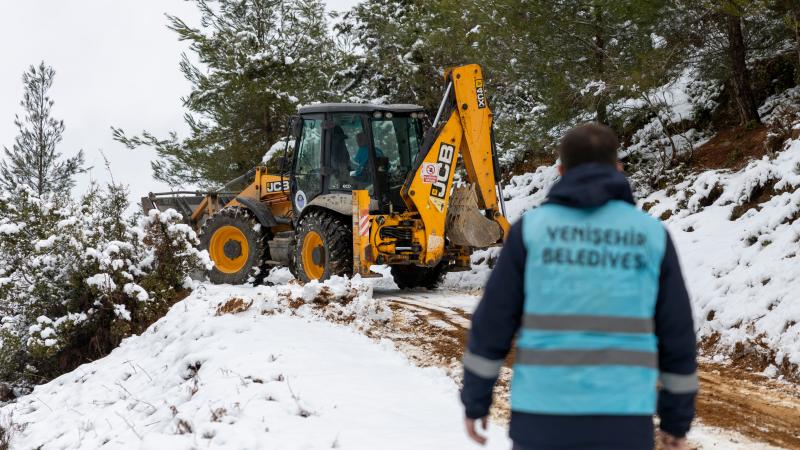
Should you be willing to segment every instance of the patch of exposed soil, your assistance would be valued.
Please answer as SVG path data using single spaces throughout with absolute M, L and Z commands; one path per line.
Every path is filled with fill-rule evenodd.
M 698 170 L 721 169 L 729 169 L 738 170 L 742 168 L 752 159 L 759 159 L 768 153 L 764 144 L 769 130 L 762 125 L 751 129 L 743 128 L 735 128 L 721 131 L 707 142 L 695 150 L 691 163 L 692 167 Z
M 755 209 L 759 212 L 762 208 L 760 205 L 767 202 L 774 196 L 790 191 L 791 189 L 776 190 L 775 187 L 778 181 L 777 179 L 768 179 L 763 185 L 759 185 L 754 188 L 750 194 L 747 201 L 735 207 L 731 213 L 730 220 L 736 220 L 741 217 L 751 209 Z M 785 223 L 791 223 L 794 219 L 790 217 Z
M 731 353 L 727 367 L 738 370 L 743 374 L 747 374 L 758 380 L 766 379 L 760 375 L 752 375 L 763 373 L 768 367 L 773 366 L 786 381 L 795 385 L 800 389 L 800 371 L 797 365 L 789 362 L 788 358 L 781 358 L 779 363 L 777 352 L 769 347 L 763 340 L 763 335 L 755 339 L 737 343 Z M 722 350 L 719 346 L 720 334 L 716 332 L 702 339 L 699 346 L 702 355 L 713 355 L 718 353 Z M 715 313 L 712 309 L 708 315 L 708 320 L 713 320 Z M 787 328 L 793 326 L 793 321 L 787 322 Z
M 249 309 L 253 302 L 252 300 L 246 301 L 238 297 L 234 297 L 227 300 L 221 304 L 217 307 L 215 315 L 219 316 L 227 314 L 236 314 L 245 311 Z
M 507 182 L 512 176 L 528 173 L 536 172 L 537 169 L 542 166 L 550 166 L 554 165 L 557 159 L 556 153 L 548 152 L 530 153 L 525 160 L 515 163 L 510 170 L 502 172 L 502 176 L 503 182 Z
M 700 370 L 701 389 L 697 404 L 697 414 L 704 424 L 736 431 L 750 438 L 777 446 L 792 449 L 800 449 L 800 389 L 795 385 L 775 381 L 737 369 L 719 365 L 702 364 Z
M 394 314 L 389 326 L 385 329 L 379 327 L 370 330 L 369 335 L 376 337 L 387 337 L 400 344 L 401 349 L 406 346 L 405 353 L 417 364 L 424 367 L 431 366 L 442 366 L 450 369 L 461 360 L 468 333 L 467 329 L 442 311 L 420 306 L 413 306 L 402 303 L 391 303 L 390 307 Z

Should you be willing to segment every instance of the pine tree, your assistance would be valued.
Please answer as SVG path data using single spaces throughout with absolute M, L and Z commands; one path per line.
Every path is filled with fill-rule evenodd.
M 673 64 L 675 57 L 655 45 L 651 36 L 669 0 L 568 0 L 556 2 L 531 2 L 527 0 L 489 0 L 463 3 L 456 0 L 442 0 L 451 14 L 436 19 L 451 22 L 432 25 L 433 36 L 426 39 L 435 48 L 448 46 L 447 39 L 462 44 L 455 52 L 463 61 L 478 62 L 484 67 L 495 118 L 497 139 L 502 161 L 509 162 L 533 156 L 538 160 L 553 157 L 549 150 L 564 128 L 577 121 L 596 120 L 622 128 L 618 100 L 637 96 L 644 90 L 661 85 L 681 70 Z
M 383 103 L 410 103 L 419 104 L 430 110 L 435 110 L 441 98 L 442 75 L 444 70 L 452 61 L 442 55 L 442 49 L 437 53 L 435 44 L 430 40 L 436 11 L 442 12 L 442 2 L 425 2 L 405 0 L 367 0 L 346 13 L 335 29 L 339 36 L 345 36 L 351 44 L 356 55 L 342 61 L 349 63 L 337 73 L 336 79 L 340 96 L 344 101 Z M 455 25 L 452 20 L 447 26 Z
M 65 127 L 63 122 L 52 117 L 53 100 L 47 94 L 52 86 L 55 74 L 54 69 L 41 62 L 38 67 L 32 65 L 23 75 L 24 93 L 21 105 L 26 113 L 23 119 L 16 117 L 14 122 L 19 132 L 11 149 L 4 147 L 5 160 L 0 161 L 0 185 L 9 190 L 15 190 L 20 187 L 31 189 L 40 197 L 55 191 L 69 191 L 75 184 L 75 176 L 86 171 L 84 167 L 84 158 L 82 150 L 72 157 L 63 158 L 57 147 L 62 140 Z
M 645 68 L 653 48 L 651 33 L 666 2 L 658 0 L 630 0 L 621 2 L 609 0 L 572 0 L 561 2 L 540 2 L 532 9 L 530 17 L 525 20 L 534 31 L 539 61 L 534 68 L 540 80 L 540 92 L 556 120 L 563 121 L 583 111 L 592 112 L 593 119 L 602 123 L 610 123 L 609 106 L 615 101 L 628 95 L 627 88 L 639 82 L 638 77 Z
M 132 148 L 143 145 L 155 148 L 160 158 L 152 163 L 154 177 L 173 186 L 192 185 L 215 187 L 247 171 L 260 161 L 271 145 L 286 135 L 286 123 L 299 104 L 327 100 L 332 44 L 328 35 L 323 2 L 319 0 L 194 0 L 201 13 L 201 27 L 193 27 L 178 17 L 169 16 L 170 28 L 177 33 L 181 40 L 189 42 L 199 64 L 195 63 L 185 54 L 179 66 L 192 87 L 191 93 L 183 99 L 190 136 L 180 140 L 175 132 L 163 140 L 145 131 L 141 136 L 129 137 L 120 129 L 113 129 L 115 139 Z
M 797 55 L 800 48 L 800 37 L 793 19 L 800 16 L 800 10 L 792 0 L 742 0 L 706 1 L 675 0 L 671 16 L 671 33 L 686 49 L 687 61 L 699 68 L 703 79 L 724 86 L 732 108 L 732 115 L 737 116 L 730 122 L 743 125 L 760 123 L 757 105 L 768 92 L 754 92 L 752 68 L 767 59 L 774 59 L 790 49 Z M 768 79 L 771 85 L 779 86 Z

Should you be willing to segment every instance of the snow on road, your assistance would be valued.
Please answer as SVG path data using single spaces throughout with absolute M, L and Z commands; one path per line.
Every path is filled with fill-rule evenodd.
M 690 431 L 688 437 L 691 447 L 700 450 L 781 450 L 781 448 L 762 443 L 757 443 L 738 433 L 728 430 L 704 426 L 703 424 L 695 423 Z
M 203 285 L 144 333 L 125 340 L 112 354 L 36 388 L 33 393 L 0 410 L 0 414 L 11 415 L 18 426 L 13 449 L 169 448 L 304 449 L 471 449 L 463 433 L 456 383 L 439 368 L 416 368 L 387 341 L 373 341 L 350 327 L 328 323 L 309 313 L 273 313 L 281 289 L 263 286 L 254 288 Z M 231 298 L 241 298 L 248 309 L 239 313 L 217 315 L 218 306 Z M 488 448 L 510 448 L 504 428 L 493 426 Z

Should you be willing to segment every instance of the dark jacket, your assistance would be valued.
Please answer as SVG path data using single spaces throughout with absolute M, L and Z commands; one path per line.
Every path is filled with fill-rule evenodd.
M 487 415 L 492 401 L 492 389 L 497 377 L 490 368 L 494 361 L 498 366 L 508 353 L 521 324 L 524 301 L 526 250 L 520 221 L 513 226 L 484 292 L 484 296 L 473 316 L 466 358 L 474 359 L 465 368 L 463 389 L 461 395 L 467 417 L 479 418 Z M 654 319 L 657 344 L 658 369 L 662 374 L 661 384 L 672 386 L 670 377 L 683 378 L 674 392 L 663 388 L 659 391 L 657 408 L 661 429 L 680 438 L 687 433 L 694 415 L 696 390 L 696 343 L 690 302 L 680 269 L 676 252 L 669 235 L 665 233 L 667 241 L 660 272 Z M 651 416 L 593 415 L 552 415 L 512 412 L 510 434 L 517 445 L 526 449 L 592 449 L 596 450 L 649 449 L 653 444 L 653 422 Z M 572 169 L 551 189 L 547 202 L 574 208 L 597 208 L 612 200 L 634 203 L 630 185 L 623 175 L 610 166 L 587 164 Z M 687 386 L 687 379 L 694 379 L 695 387 Z

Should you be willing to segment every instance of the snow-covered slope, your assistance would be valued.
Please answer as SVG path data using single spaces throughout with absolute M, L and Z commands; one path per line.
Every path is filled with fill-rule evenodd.
M 72 449 L 113 448 L 172 449 L 196 448 L 279 449 L 472 449 L 462 430 L 462 413 L 455 384 L 441 369 L 415 367 L 387 341 L 374 342 L 353 328 L 386 320 L 384 303 L 372 299 L 370 286 L 338 280 L 323 286 L 316 283 L 302 288 L 296 285 L 252 288 L 202 285 L 142 335 L 129 338 L 110 355 L 36 388 L 32 394 L 0 409 L 0 415 L 11 416 L 17 427 L 12 448 Z M 491 427 L 490 448 L 510 448 L 504 429 Z M 342 325 L 321 320 L 323 316 Z
M 800 219 L 800 140 L 795 140 L 773 159 L 765 158 L 751 163 L 738 172 L 714 170 L 701 173 L 672 188 L 655 192 L 641 202 L 653 216 L 665 218 L 680 253 L 695 308 L 696 324 L 701 337 L 718 350 L 738 358 L 750 355 L 773 360 L 774 365 L 767 368 L 767 375 L 778 375 L 778 367 L 791 371 L 790 364 L 800 364 Z

